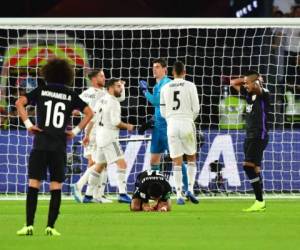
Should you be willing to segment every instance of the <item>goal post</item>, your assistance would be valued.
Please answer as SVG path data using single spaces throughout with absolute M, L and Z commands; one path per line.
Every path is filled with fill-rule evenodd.
M 155 83 L 152 73 L 152 60 L 161 56 L 167 60 L 169 77 L 171 77 L 171 67 L 176 60 L 182 60 L 186 64 L 187 78 L 197 85 L 201 109 L 196 121 L 198 136 L 202 132 L 205 138 L 204 146 L 198 148 L 196 190 L 202 193 L 220 192 L 244 194 L 250 192 L 251 188 L 242 168 L 243 154 L 245 101 L 228 86 L 230 79 L 243 75 L 249 69 L 257 70 L 263 75 L 265 87 L 270 90 L 271 98 L 269 143 L 263 157 L 262 170 L 264 189 L 266 193 L 297 195 L 300 189 L 300 173 L 299 169 L 300 155 L 300 132 L 299 128 L 300 116 L 300 85 L 299 72 L 300 20 L 288 18 L 249 18 L 245 19 L 229 18 L 91 18 L 1 18 L 0 23 L 0 62 L 1 68 L 0 91 L 0 193 L 6 195 L 18 195 L 26 192 L 28 155 L 31 149 L 32 137 L 25 131 L 23 123 L 17 117 L 14 101 L 21 95 L 31 90 L 42 82 L 38 70 L 52 56 L 65 58 L 74 66 L 75 76 L 74 90 L 79 93 L 89 86 L 87 74 L 90 69 L 103 68 L 107 78 L 116 77 L 126 81 L 126 99 L 122 104 L 122 119 L 139 126 L 153 115 L 153 108 L 145 99 L 138 86 L 139 79 L 148 81 L 151 90 Z M 130 134 L 122 132 L 122 145 L 128 161 L 127 180 L 127 189 L 133 191 L 136 174 L 149 167 L 149 133 L 142 137 L 134 133 Z M 70 184 L 78 179 L 82 170 L 86 167 L 82 157 L 81 136 L 79 136 L 68 146 L 69 174 L 63 192 L 68 193 Z M 109 192 L 115 192 L 113 167 L 111 166 Z M 211 169 L 211 163 L 217 160 L 220 164 L 220 169 Z M 29 115 L 34 119 L 35 109 L 28 106 Z M 43 185 L 42 192 L 48 192 L 48 182 Z M 79 122 L 74 118 L 73 123 Z

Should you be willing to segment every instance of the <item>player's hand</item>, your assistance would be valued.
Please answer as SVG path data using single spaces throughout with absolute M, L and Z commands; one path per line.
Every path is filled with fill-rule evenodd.
M 139 80 L 139 85 L 141 90 L 143 93 L 144 95 L 145 93 L 148 89 L 148 83 L 146 81 L 142 80 L 140 82 Z
M 167 207 L 165 206 L 163 206 L 159 208 L 158 211 L 161 212 L 167 212 Z
M 129 131 L 133 131 L 135 126 L 131 124 L 127 124 L 127 130 Z
M 152 207 L 148 205 L 145 205 L 142 207 L 143 211 L 149 212 L 153 211 L 153 208 Z
M 28 129 L 29 132 L 33 134 L 36 134 L 43 131 L 43 130 L 39 128 L 35 125 L 34 125 L 29 128 Z
M 88 136 L 85 136 L 83 139 L 82 144 L 83 142 L 83 146 L 86 146 L 84 147 L 88 146 L 89 142 L 90 144 L 90 140 Z
M 75 136 L 71 130 L 69 131 L 67 131 L 65 132 L 68 140 L 70 140 L 74 138 Z

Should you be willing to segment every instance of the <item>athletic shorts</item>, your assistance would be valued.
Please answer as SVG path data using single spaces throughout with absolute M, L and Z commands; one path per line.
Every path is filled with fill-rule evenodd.
M 268 143 L 268 139 L 250 138 L 246 138 L 244 142 L 244 146 L 245 162 L 248 162 L 253 163 L 257 166 L 261 166 L 262 156 L 263 158 L 263 152 L 265 149 Z
M 168 146 L 167 128 L 160 128 L 154 127 L 152 131 L 152 135 L 150 151 L 153 154 L 159 154 L 163 153 L 169 149 Z
M 172 159 L 175 158 L 185 155 L 194 155 L 196 152 L 196 132 L 195 125 L 193 121 L 185 120 L 170 120 L 172 121 L 168 121 L 168 126 L 167 131 L 170 156 Z
M 124 155 L 119 143 L 117 142 L 113 142 L 104 147 L 97 147 L 96 153 L 95 156 L 95 162 L 98 164 L 105 163 L 110 164 L 115 162 L 119 160 L 124 158 Z
M 28 167 L 28 171 L 29 179 L 42 180 L 47 180 L 47 170 L 49 170 L 50 177 L 50 181 L 55 181 L 61 183 L 65 180 L 65 176 L 64 172 L 66 164 L 66 152 L 56 151 L 33 150 L 32 150 L 30 154 Z

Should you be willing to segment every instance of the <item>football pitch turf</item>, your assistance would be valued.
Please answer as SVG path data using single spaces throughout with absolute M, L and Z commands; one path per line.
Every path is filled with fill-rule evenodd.
M 70 200 L 62 202 L 61 213 L 55 227 L 62 235 L 58 237 L 50 237 L 44 235 L 45 224 L 47 220 L 48 206 L 48 201 L 39 201 L 35 223 L 33 236 L 21 237 L 16 235 L 16 231 L 23 226 L 25 215 L 25 201 L 0 201 L 0 250 L 14 249 L 19 250 L 74 250 L 79 249 L 83 250 L 104 249 L 132 250 L 185 249 L 236 250 L 234 249 L 246 250 L 250 249 L 277 250 L 300 249 L 300 200 L 296 199 L 267 200 L 267 211 L 258 213 L 245 213 L 240 210 L 252 204 L 252 200 L 227 200 L 205 199 L 198 205 L 188 203 L 184 206 L 173 205 L 173 211 L 166 213 L 150 212 L 146 213 L 140 212 L 134 213 L 129 211 L 127 204 L 78 204 Z

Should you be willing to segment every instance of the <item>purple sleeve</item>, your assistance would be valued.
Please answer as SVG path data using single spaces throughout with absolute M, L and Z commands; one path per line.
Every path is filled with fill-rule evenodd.
M 40 96 L 40 88 L 38 87 L 36 88 L 30 92 L 25 94 L 26 99 L 27 97 L 28 104 L 33 105 L 35 105 L 39 96 Z
M 81 99 L 78 95 L 79 94 L 74 94 L 73 97 L 73 110 L 76 109 L 81 111 L 82 113 L 84 109 L 84 108 L 89 105 Z

